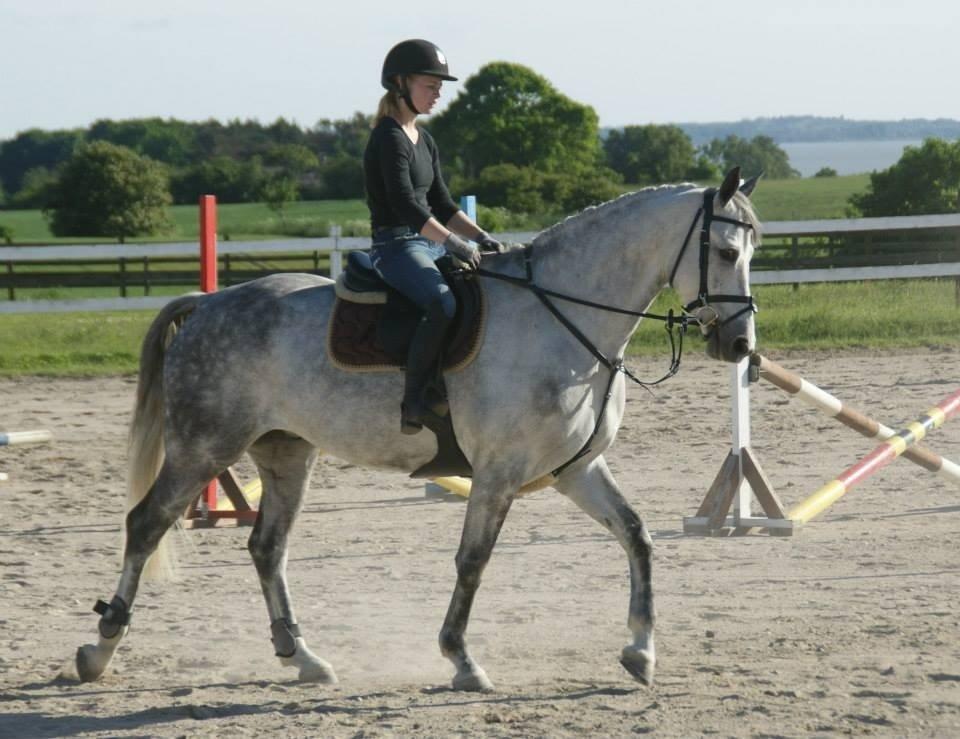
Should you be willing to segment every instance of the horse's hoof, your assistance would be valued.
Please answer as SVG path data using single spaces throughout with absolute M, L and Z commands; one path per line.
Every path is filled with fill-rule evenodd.
M 452 684 L 452 688 L 457 691 L 476 692 L 490 692 L 494 690 L 494 686 L 483 670 L 479 668 L 475 668 L 473 672 L 459 673 L 453 678 Z
M 331 665 L 322 661 L 317 662 L 319 663 L 301 666 L 299 671 L 298 678 L 299 682 L 314 682 L 324 684 L 334 684 L 338 683 L 338 679 Z
M 641 650 L 629 645 L 622 650 L 620 662 L 625 669 L 637 680 L 647 686 L 652 685 L 655 665 L 655 659 L 651 653 L 645 650 Z
M 95 645 L 89 644 L 78 648 L 75 661 L 77 678 L 82 682 L 91 682 L 97 680 L 103 673 L 110 659 L 104 659 L 102 652 Z

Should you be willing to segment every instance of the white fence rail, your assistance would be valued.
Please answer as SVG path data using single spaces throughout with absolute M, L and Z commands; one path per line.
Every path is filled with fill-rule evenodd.
M 131 259 L 198 255 L 199 250 L 196 242 L 145 244 L 103 244 L 64 246 L 0 246 L 0 262 L 12 263 L 64 259 L 74 260 Z M 757 285 L 945 277 L 960 278 L 960 262 L 910 265 L 791 270 L 758 270 L 751 275 L 751 282 Z M 814 235 L 893 230 L 960 228 L 960 213 L 911 217 L 767 222 L 762 229 L 766 235 Z M 261 241 L 222 241 L 217 244 L 218 255 L 256 255 L 309 253 L 318 252 L 329 254 L 332 276 L 338 275 L 344 253 L 369 247 L 369 237 L 331 237 Z M 72 300 L 33 300 L 0 302 L 0 314 L 126 310 L 157 310 L 173 298 L 169 296 Z M 506 232 L 497 234 L 502 241 L 527 243 L 536 236 L 538 232 Z

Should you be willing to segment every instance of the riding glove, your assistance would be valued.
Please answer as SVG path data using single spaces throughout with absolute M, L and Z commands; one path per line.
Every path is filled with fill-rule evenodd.
M 475 246 L 451 232 L 444 242 L 444 246 L 446 250 L 467 264 L 470 268 L 475 269 L 479 267 L 481 261 L 480 250 Z
M 498 253 L 503 253 L 506 249 L 503 244 L 489 235 L 488 233 L 481 231 L 475 240 L 479 246 L 481 251 L 492 251 Z

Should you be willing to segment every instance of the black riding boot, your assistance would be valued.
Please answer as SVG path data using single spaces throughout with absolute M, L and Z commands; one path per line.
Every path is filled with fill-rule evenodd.
M 404 395 L 401 411 L 401 431 L 405 434 L 416 434 L 422 429 L 424 416 L 430 411 L 431 405 L 430 399 L 426 398 L 426 390 L 440 352 L 447 329 L 452 319 L 444 311 L 441 301 L 437 300 L 428 307 L 417 326 L 408 351 Z

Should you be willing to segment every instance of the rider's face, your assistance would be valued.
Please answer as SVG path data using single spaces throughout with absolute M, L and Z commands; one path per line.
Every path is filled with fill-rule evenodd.
M 408 88 L 415 107 L 420 113 L 427 114 L 431 112 L 439 99 L 443 82 L 439 78 L 428 75 L 412 75 L 408 81 Z

